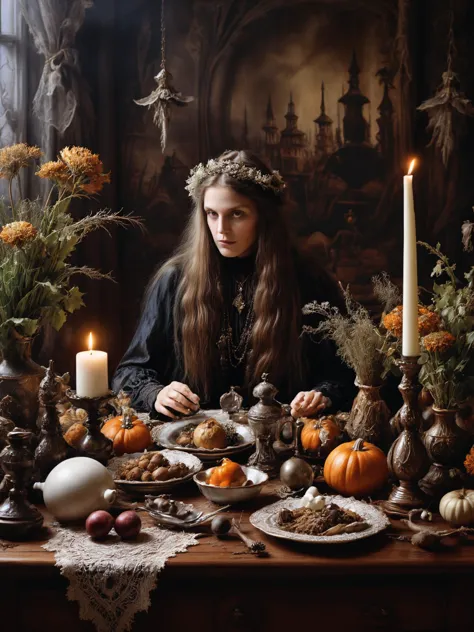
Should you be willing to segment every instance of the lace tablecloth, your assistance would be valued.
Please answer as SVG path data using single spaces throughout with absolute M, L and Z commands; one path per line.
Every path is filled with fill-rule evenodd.
M 67 596 L 69 600 L 79 602 L 80 618 L 92 621 L 98 632 L 121 632 L 130 630 L 136 613 L 142 610 L 148 610 L 150 603 L 150 593 L 156 586 L 159 572 L 163 569 L 168 558 L 172 557 L 198 542 L 195 534 L 165 530 L 157 527 L 144 528 L 135 540 L 123 541 L 117 536 L 110 534 L 106 540 L 99 542 L 92 540 L 83 529 L 67 528 L 53 525 L 54 534 L 48 542 L 42 546 L 47 550 L 54 552 L 56 564 L 62 573 L 69 581 Z

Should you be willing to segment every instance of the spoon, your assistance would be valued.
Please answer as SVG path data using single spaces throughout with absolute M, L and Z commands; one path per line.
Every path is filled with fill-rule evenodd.
M 265 557 L 269 555 L 263 542 L 254 540 L 245 535 L 240 529 L 234 519 L 230 520 L 227 516 L 217 516 L 213 518 L 211 525 L 211 530 L 218 538 L 228 534 L 231 535 L 237 535 L 249 550 L 252 553 L 259 557 Z

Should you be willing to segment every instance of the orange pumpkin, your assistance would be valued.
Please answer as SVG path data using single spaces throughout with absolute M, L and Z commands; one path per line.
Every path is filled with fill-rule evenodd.
M 343 495 L 352 496 L 364 496 L 372 493 L 384 485 L 388 478 L 387 458 L 383 451 L 376 446 L 360 439 L 339 445 L 331 452 L 326 460 L 324 468 L 324 479 L 328 485 Z
M 103 426 L 101 430 L 104 435 L 113 441 L 113 447 L 115 454 L 119 456 L 128 453 L 141 452 L 151 445 L 153 441 L 148 427 L 137 417 L 132 409 L 124 407 L 123 414 L 109 419 Z
M 230 487 L 243 486 L 246 481 L 246 476 L 240 465 L 226 458 L 224 458 L 221 465 L 212 468 L 207 482 L 209 484 L 221 487 Z
M 320 457 L 325 457 L 337 446 L 340 441 L 341 430 L 336 423 L 330 416 L 315 419 L 309 418 L 300 418 L 305 423 L 301 433 L 301 443 L 304 450 Z

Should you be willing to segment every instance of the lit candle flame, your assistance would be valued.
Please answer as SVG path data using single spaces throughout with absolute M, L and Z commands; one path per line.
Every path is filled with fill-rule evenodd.
M 88 342 L 89 340 L 88 345 L 89 351 L 92 351 L 93 349 L 93 339 L 92 332 L 90 332 L 89 335 Z
M 412 175 L 416 162 L 416 159 L 412 159 L 408 170 L 408 174 L 406 175 Z

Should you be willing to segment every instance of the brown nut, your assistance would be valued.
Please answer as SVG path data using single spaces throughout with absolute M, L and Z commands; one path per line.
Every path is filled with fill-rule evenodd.
M 126 479 L 132 481 L 136 481 L 140 480 L 142 474 L 142 470 L 138 467 L 134 468 L 128 472 L 127 471 Z
M 154 471 L 153 470 L 152 477 L 154 481 L 163 481 L 168 480 L 169 476 L 169 472 L 168 468 L 164 467 L 158 467 Z
M 146 482 L 152 481 L 152 473 L 149 471 L 144 471 L 141 477 L 141 481 Z
M 150 460 L 150 464 L 154 464 L 155 468 L 161 466 L 163 462 L 165 459 L 163 455 L 159 452 L 155 452 L 157 453 L 154 453 Z
M 169 478 L 180 478 L 182 475 L 182 469 L 180 468 L 178 464 L 169 467 L 168 471 L 169 473 Z

